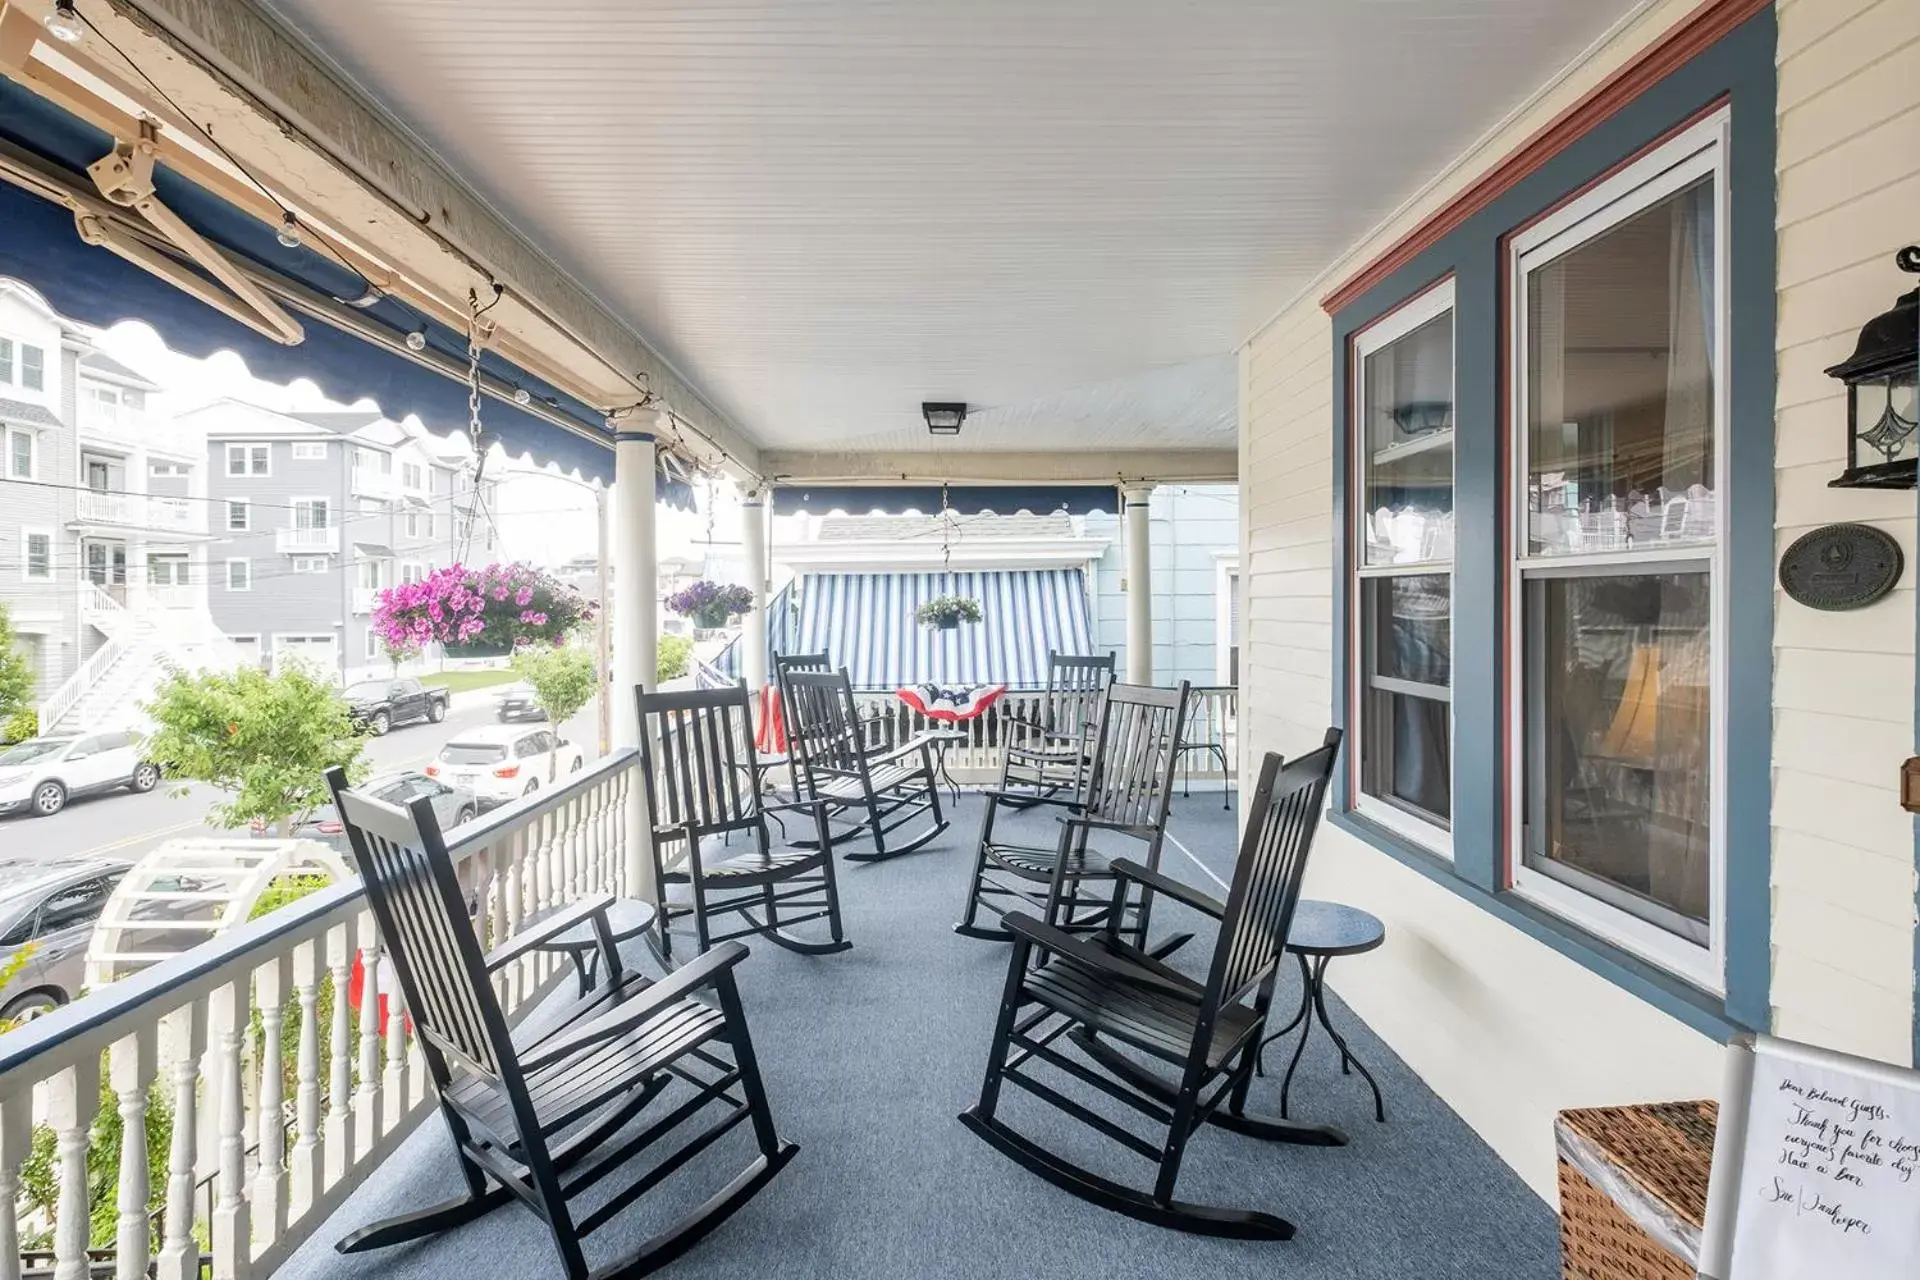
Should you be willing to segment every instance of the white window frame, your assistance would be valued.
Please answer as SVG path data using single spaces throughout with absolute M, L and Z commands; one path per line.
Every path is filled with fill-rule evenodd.
M 4 457 L 0 459 L 0 472 L 6 479 L 32 481 L 39 479 L 40 447 L 39 432 L 32 428 L 8 424 L 0 433 L 0 441 L 5 447 Z M 29 443 L 29 469 L 26 475 L 18 475 L 14 469 L 14 437 L 24 437 Z
M 336 501 L 328 495 L 301 495 L 288 499 L 289 521 L 289 528 L 296 529 L 306 528 L 317 529 L 327 529 L 339 527 L 340 521 L 336 519 L 338 508 Z M 325 510 L 326 522 L 319 524 L 301 526 L 298 521 L 301 506 L 312 506 L 317 504 Z
M 0 348 L 4 348 L 4 355 L 0 357 L 0 386 L 13 386 L 20 366 L 19 348 L 24 345 L 21 340 L 9 334 L 0 333 Z
M 1726 747 L 1728 664 L 1726 553 L 1730 488 L 1727 422 L 1729 343 L 1728 147 L 1730 112 L 1724 107 L 1678 134 L 1510 240 L 1507 248 L 1509 385 L 1511 462 L 1509 505 L 1507 698 L 1509 741 L 1508 878 L 1513 892 L 1581 928 L 1714 994 L 1724 994 L 1726 983 Z M 1555 570 L 1619 567 L 1651 573 L 1698 570 L 1704 564 L 1709 574 L 1710 684 L 1710 845 L 1709 944 L 1704 947 L 1525 864 L 1525 582 L 1531 577 L 1556 578 Z M 1715 537 L 1712 544 L 1583 554 L 1530 555 L 1526 500 L 1530 475 L 1525 335 L 1528 271 L 1578 248 L 1706 176 L 1714 178 L 1714 346 L 1713 352 Z
M 364 656 L 366 660 L 375 660 L 379 658 L 378 638 L 375 631 L 370 627 L 364 633 Z
M 1450 372 L 1455 397 L 1458 391 L 1458 318 L 1453 277 L 1449 276 L 1402 303 L 1397 309 L 1351 335 L 1348 428 L 1353 469 L 1349 528 L 1355 559 L 1351 598 L 1349 662 L 1351 697 L 1348 720 L 1354 731 L 1348 758 L 1355 763 L 1350 793 L 1353 812 L 1449 861 L 1453 858 L 1453 831 L 1364 791 L 1361 738 L 1367 728 L 1363 709 L 1368 675 L 1364 665 L 1366 642 L 1366 584 L 1370 579 L 1446 574 L 1449 593 L 1448 628 L 1451 655 L 1453 628 L 1453 596 L 1457 575 L 1457 535 L 1451 559 L 1367 567 L 1365 561 L 1368 472 L 1364 390 L 1366 358 L 1443 315 L 1454 315 Z M 1454 740 L 1448 744 L 1449 809 L 1457 797 L 1454 782 L 1457 759 Z M 1457 731 L 1457 720 L 1452 711 L 1451 657 L 1448 695 L 1450 740 Z M 1455 494 L 1458 475 L 1456 448 L 1453 452 Z
M 226 559 L 223 579 L 224 589 L 230 593 L 251 592 L 253 584 L 251 568 L 251 559 L 246 557 L 232 557 Z M 244 585 L 234 586 L 233 569 L 236 564 L 244 567 Z
M 327 457 L 328 444 L 324 441 L 294 441 L 291 446 L 291 456 L 294 461 L 324 461 Z
M 151 461 L 149 465 L 149 478 L 184 477 L 190 476 L 190 465 L 185 463 L 161 461 Z
M 1229 686 L 1231 674 L 1230 653 L 1238 638 L 1234 634 L 1233 622 L 1241 583 L 1238 553 L 1229 551 L 1215 553 L 1215 684 L 1222 687 Z
M 16 345 L 16 362 L 18 381 L 16 385 L 23 390 L 44 393 L 46 389 L 47 377 L 47 348 L 38 344 L 19 341 Z M 38 355 L 39 381 L 37 385 L 30 385 L 27 381 L 27 354 L 30 350 Z
M 55 554 L 56 542 L 53 529 L 40 527 L 22 527 L 20 537 L 21 560 L 20 564 L 21 580 L 28 582 L 52 582 L 55 577 Z M 34 537 L 44 537 L 47 541 L 47 571 L 41 575 L 30 571 L 29 540 Z
M 298 574 L 322 574 L 328 572 L 331 566 L 327 556 L 294 556 L 291 562 L 291 572 Z
M 223 531 L 229 533 L 248 532 L 252 531 L 251 514 L 251 501 L 247 499 L 234 499 L 230 498 L 225 500 L 226 508 L 224 518 Z M 233 515 L 237 511 L 242 515 L 242 522 L 236 526 L 233 522 Z
M 225 475 L 231 478 L 248 478 L 267 477 L 271 475 L 271 444 L 267 442 L 229 442 L 225 445 L 226 455 Z M 265 451 L 265 466 L 259 470 L 253 470 L 253 451 L 257 449 Z M 242 470 L 234 470 L 233 462 L 237 456 L 242 460 Z

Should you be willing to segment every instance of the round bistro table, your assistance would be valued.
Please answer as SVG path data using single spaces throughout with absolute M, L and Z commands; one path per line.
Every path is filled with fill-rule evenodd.
M 1292 1020 L 1262 1041 L 1257 1057 L 1260 1074 L 1265 1075 L 1264 1056 L 1268 1045 L 1301 1027 L 1300 1036 L 1281 1084 L 1280 1115 L 1288 1116 L 1290 1087 L 1316 1018 L 1340 1050 L 1342 1074 L 1358 1070 L 1373 1092 L 1377 1121 L 1385 1122 L 1383 1097 L 1376 1080 L 1354 1054 L 1344 1037 L 1330 1022 L 1325 1003 L 1325 971 L 1333 958 L 1361 954 L 1379 948 L 1385 940 L 1384 923 L 1369 912 L 1339 903 L 1302 899 L 1297 903 L 1285 948 L 1299 960 L 1303 984 L 1301 1003 Z

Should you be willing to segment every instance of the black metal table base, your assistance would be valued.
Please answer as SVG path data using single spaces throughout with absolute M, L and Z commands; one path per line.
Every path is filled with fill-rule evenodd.
M 1332 956 L 1321 954 L 1310 960 L 1305 953 L 1295 952 L 1301 968 L 1303 987 L 1301 1003 L 1293 1018 L 1284 1026 L 1263 1039 L 1257 1055 L 1258 1074 L 1265 1075 L 1264 1056 L 1268 1046 L 1300 1027 L 1300 1036 L 1282 1080 L 1279 1111 L 1282 1118 L 1289 1118 L 1290 1087 L 1316 1018 L 1340 1051 L 1342 1075 L 1350 1075 L 1356 1069 L 1367 1083 L 1373 1094 L 1377 1122 L 1385 1122 L 1383 1095 L 1374 1077 L 1353 1053 L 1346 1040 L 1330 1021 L 1325 1004 L 1324 975 Z

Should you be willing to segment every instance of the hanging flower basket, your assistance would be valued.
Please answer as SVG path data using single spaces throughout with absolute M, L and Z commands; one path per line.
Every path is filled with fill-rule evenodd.
M 915 612 L 916 621 L 931 630 L 955 630 L 962 622 L 975 623 L 982 621 L 983 616 L 979 601 L 970 597 L 943 595 L 927 600 Z
M 422 580 L 381 590 L 372 615 L 373 630 L 390 651 L 416 650 L 428 643 L 438 643 L 452 657 L 501 656 L 524 644 L 559 645 L 591 619 L 594 606 L 570 586 L 521 562 L 473 568 L 457 565 L 441 568 Z
M 704 579 L 695 582 L 668 597 L 665 602 L 668 609 L 693 621 L 697 627 L 711 629 L 725 627 L 732 618 L 751 610 L 754 596 L 747 587 L 736 584 L 718 584 Z

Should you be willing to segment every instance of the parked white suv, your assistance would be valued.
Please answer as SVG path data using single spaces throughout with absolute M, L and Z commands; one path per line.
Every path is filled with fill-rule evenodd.
M 0 752 L 0 815 L 24 811 L 43 818 L 59 812 L 71 797 L 123 788 L 136 792 L 152 791 L 160 779 L 159 767 L 141 756 L 138 737 L 125 730 L 78 736 L 51 736 L 28 739 Z
M 471 789 L 483 810 L 538 791 L 552 779 L 556 781 L 584 767 L 584 749 L 559 737 L 553 729 L 540 726 L 483 726 L 463 732 L 445 744 L 423 772 L 451 786 Z

